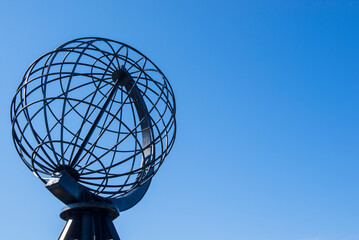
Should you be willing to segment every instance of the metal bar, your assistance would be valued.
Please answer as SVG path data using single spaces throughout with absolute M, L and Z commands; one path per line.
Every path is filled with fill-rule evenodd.
M 112 221 L 109 216 L 105 216 L 105 221 L 109 231 L 112 238 L 112 240 L 120 240 L 120 237 L 119 237 Z
M 97 126 L 100 120 L 108 105 L 112 100 L 113 97 L 117 90 L 117 88 L 120 82 L 120 79 L 118 79 L 113 87 L 113 88 L 104 104 L 89 131 L 83 141 L 80 147 L 75 156 L 71 162 L 70 166 L 74 166 L 79 159 L 84 149 L 93 133 Z M 123 77 L 125 77 L 124 74 Z
M 83 212 L 81 218 L 82 222 L 81 223 L 81 240 L 93 240 L 93 236 L 92 219 L 90 213 L 86 212 Z
M 46 188 L 55 196 L 65 204 L 69 204 L 75 202 L 81 201 L 84 193 L 84 188 L 77 183 L 75 179 L 71 177 L 69 173 L 64 170 L 63 171 L 54 173 L 46 185 Z
M 67 237 L 71 235 L 71 234 L 69 230 L 72 224 L 73 220 L 74 219 L 69 219 L 66 224 L 59 238 L 57 239 L 60 240 L 65 240 L 70 239 Z

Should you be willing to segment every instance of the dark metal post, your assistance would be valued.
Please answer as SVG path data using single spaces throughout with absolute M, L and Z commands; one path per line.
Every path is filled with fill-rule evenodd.
M 54 174 L 46 186 L 54 195 L 67 205 L 60 214 L 60 217 L 67 222 L 58 240 L 71 240 L 75 239 L 88 240 L 108 240 L 106 239 L 120 240 L 112 222 L 116 218 L 119 216 L 119 211 L 114 205 L 94 195 L 80 185 L 79 185 L 65 170 Z
M 86 240 L 106 240 L 111 239 L 116 240 L 120 240 L 112 221 L 119 216 L 118 211 L 110 204 L 102 202 L 81 202 L 83 203 L 71 204 L 67 205 L 60 215 L 61 218 L 67 222 L 58 240 L 71 240 L 75 239 Z

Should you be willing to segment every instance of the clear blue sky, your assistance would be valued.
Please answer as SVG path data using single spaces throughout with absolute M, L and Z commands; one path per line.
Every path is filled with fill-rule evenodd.
M 65 223 L 58 216 L 63 206 L 23 164 L 13 147 L 9 114 L 10 102 L 26 69 L 37 57 L 74 38 L 89 36 L 105 37 L 130 44 L 144 53 L 162 69 L 171 83 L 177 100 L 178 135 L 173 150 L 155 177 L 147 194 L 137 206 L 122 214 L 114 223 L 123 240 L 151 239 L 164 240 L 194 239 L 201 240 L 359 240 L 359 0 L 286 0 L 269 1 L 263 0 L 211 1 L 131 1 L 127 0 L 87 1 L 16 1 L 0 0 L 0 58 L 1 84 L 0 119 L 2 163 L 0 168 L 1 196 L 0 235 L 2 239 L 57 239 Z

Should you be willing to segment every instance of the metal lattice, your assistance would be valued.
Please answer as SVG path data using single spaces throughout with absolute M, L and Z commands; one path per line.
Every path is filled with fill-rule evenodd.
M 71 41 L 40 57 L 28 68 L 13 100 L 11 107 L 12 132 L 17 151 L 28 168 L 45 183 L 54 172 L 65 170 L 82 185 L 94 194 L 107 198 L 119 198 L 152 178 L 171 149 L 174 142 L 176 130 L 175 121 L 175 101 L 172 89 L 165 76 L 156 65 L 140 52 L 129 46 L 119 42 L 101 38 L 84 38 Z M 116 83 L 115 78 L 122 71 L 128 73 L 132 83 Z

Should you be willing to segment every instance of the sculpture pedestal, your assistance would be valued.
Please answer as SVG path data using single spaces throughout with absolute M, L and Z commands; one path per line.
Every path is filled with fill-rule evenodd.
M 120 240 L 112 221 L 120 215 L 116 208 L 112 205 L 107 203 L 101 202 L 81 202 L 79 203 L 68 204 L 61 213 L 60 217 L 67 222 L 58 240 Z

